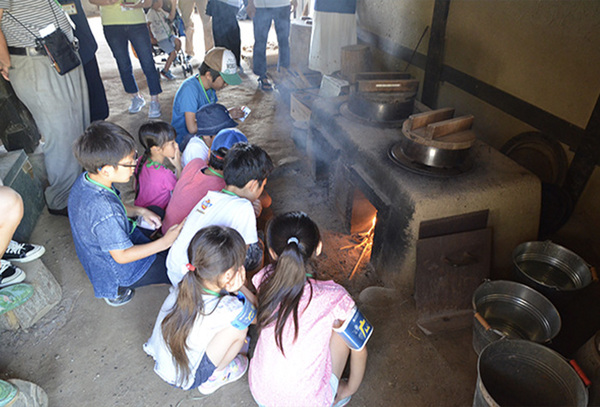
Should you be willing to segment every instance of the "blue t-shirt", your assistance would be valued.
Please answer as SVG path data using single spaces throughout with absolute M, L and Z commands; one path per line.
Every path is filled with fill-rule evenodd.
M 206 95 L 199 80 L 199 76 L 195 75 L 185 80 L 178 89 L 174 98 L 172 114 L 172 125 L 175 129 L 177 134 L 176 140 L 179 145 L 189 135 L 185 121 L 185 112 L 191 112 L 195 113 L 203 106 L 210 103 L 216 103 L 218 100 L 215 90 L 211 89 L 206 90 Z M 208 101 L 206 96 L 208 95 Z
M 91 182 L 84 176 L 88 173 L 83 173 L 76 180 L 70 192 L 68 203 L 69 219 L 74 243 L 77 255 L 93 286 L 95 296 L 99 298 L 115 298 L 118 294 L 118 286 L 125 287 L 132 285 L 142 277 L 150 267 L 155 259 L 156 254 L 130 263 L 120 264 L 113 259 L 109 251 L 126 249 L 136 244 L 142 244 L 150 241 L 137 228 L 131 233 L 132 225 L 126 215 L 125 209 L 118 196 L 118 190 L 114 189 L 115 193 Z

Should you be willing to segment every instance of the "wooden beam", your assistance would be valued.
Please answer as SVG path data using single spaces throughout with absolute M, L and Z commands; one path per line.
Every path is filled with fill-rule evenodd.
M 443 68 L 443 61 L 445 45 L 446 27 L 451 0 L 435 0 L 431 27 L 431 36 L 430 36 L 422 96 L 422 103 L 434 109 L 437 105 L 437 101 L 441 76 Z

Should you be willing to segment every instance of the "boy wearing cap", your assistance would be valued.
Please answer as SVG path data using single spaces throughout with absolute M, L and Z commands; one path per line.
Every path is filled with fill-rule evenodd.
M 220 131 L 213 140 L 207 165 L 205 160 L 198 158 L 192 160 L 184 169 L 173 191 L 171 199 L 166 209 L 162 227 L 163 233 L 167 231 L 171 225 L 181 223 L 199 201 L 210 191 L 219 191 L 226 187 L 223 175 L 224 159 L 229 149 L 238 142 L 247 142 L 246 136 L 237 129 L 225 129 Z
M 203 161 L 208 162 L 210 149 L 216 134 L 222 130 L 228 128 L 232 128 L 238 125 L 231 117 L 226 107 L 218 103 L 203 105 L 196 114 L 196 120 L 198 127 L 196 134 L 188 139 L 187 143 L 184 141 L 183 151 L 181 160 L 183 168 L 195 158 L 201 158 Z
M 221 47 L 217 47 L 210 50 L 206 55 L 204 61 L 200 67 L 200 73 L 185 80 L 176 93 L 173 104 L 172 119 L 172 125 L 178 134 L 176 140 L 180 146 L 183 146 L 186 139 L 196 134 L 199 128 L 196 118 L 196 113 L 202 106 L 218 102 L 216 92 L 228 85 L 237 85 L 241 83 L 241 79 L 237 73 L 237 65 L 235 57 L 231 51 Z M 244 113 L 240 107 L 236 107 L 229 110 L 230 115 L 234 120 L 243 117 Z

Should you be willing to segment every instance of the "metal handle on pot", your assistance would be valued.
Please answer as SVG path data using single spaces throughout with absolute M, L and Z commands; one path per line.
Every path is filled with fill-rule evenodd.
M 597 282 L 599 280 L 597 272 L 595 267 L 593 266 L 589 266 L 590 271 L 592 278 L 592 280 Z
M 579 365 L 574 359 L 570 359 L 568 362 L 570 364 L 581 379 L 586 387 L 589 387 L 592 383 L 585 373 Z
M 455 268 L 471 265 L 477 263 L 479 259 L 475 256 L 472 254 L 468 252 L 464 252 L 462 258 L 463 259 L 457 260 L 451 259 L 445 256 L 443 258 L 444 263 L 445 263 Z
M 491 330 L 491 327 L 485 319 L 479 312 L 475 312 L 475 314 L 474 315 L 477 320 L 484 328 L 487 331 Z

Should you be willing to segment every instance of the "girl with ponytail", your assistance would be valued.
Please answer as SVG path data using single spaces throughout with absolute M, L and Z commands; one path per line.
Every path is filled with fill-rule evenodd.
M 225 384 L 233 382 L 243 376 L 248 366 L 248 358 L 239 353 L 244 343 L 249 325 L 255 318 L 254 296 L 244 287 L 246 273 L 243 265 L 247 248 L 240 234 L 233 229 L 220 226 L 210 226 L 199 231 L 192 240 L 188 249 L 188 257 L 192 262 L 186 266 L 189 271 L 177 287 L 173 288 L 161 308 L 151 337 L 144 346 L 144 350 L 155 359 L 155 372 L 168 383 L 186 390 L 196 388 L 203 394 L 210 394 Z
M 268 225 L 266 235 L 268 250 L 274 262 L 257 273 L 252 279 L 257 291 L 258 311 L 257 315 L 258 341 L 250 365 L 249 376 L 250 390 L 257 403 L 262 406 L 345 406 L 361 384 L 366 365 L 367 352 L 364 346 L 359 350 L 352 350 L 334 329 L 340 327 L 353 312 L 356 305 L 346 290 L 335 282 L 319 280 L 312 261 L 321 253 L 322 245 L 318 226 L 303 212 L 291 212 L 275 217 Z M 350 375 L 348 381 L 340 381 L 341 375 L 350 357 Z
M 144 149 L 142 156 L 138 160 L 134 174 L 135 196 L 134 205 L 147 208 L 151 206 L 159 207 L 164 211 L 171 198 L 171 194 L 182 171 L 181 154 L 175 139 L 176 135 L 175 129 L 168 123 L 161 121 L 151 121 L 142 125 L 138 132 L 139 141 Z M 163 164 L 169 160 L 175 169 L 175 174 Z

